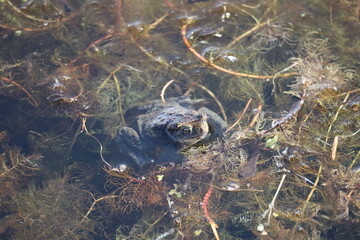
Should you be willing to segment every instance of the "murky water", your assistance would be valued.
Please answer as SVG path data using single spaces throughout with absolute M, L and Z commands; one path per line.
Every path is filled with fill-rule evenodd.
M 265 0 L 255 1 L 118 0 L 106 1 L 21 1 L 1 0 L 0 6 L 0 239 L 260 239 L 268 237 L 278 239 L 357 239 L 360 234 L 356 227 L 360 216 L 359 152 L 359 68 L 360 4 L 358 0 L 288 1 Z M 226 132 L 219 138 L 179 147 L 154 138 L 149 142 L 138 119 L 155 122 L 163 112 L 139 110 L 139 106 L 146 106 L 154 102 L 164 100 L 188 96 L 196 106 L 187 107 L 197 110 L 203 106 L 210 111 L 205 113 L 210 120 L 221 118 L 227 122 Z M 194 126 L 195 121 L 176 122 L 179 128 L 186 125 L 184 132 L 199 128 L 207 133 L 207 124 Z M 139 136 L 139 141 L 130 134 L 118 136 L 118 130 L 131 127 Z M 176 131 L 168 129 L 154 136 L 180 136 Z M 147 163 L 142 168 L 135 162 L 140 158 Z M 151 159 L 166 156 L 166 160 Z

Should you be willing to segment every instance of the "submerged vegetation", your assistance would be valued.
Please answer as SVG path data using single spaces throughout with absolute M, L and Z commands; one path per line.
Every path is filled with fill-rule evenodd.
M 356 0 L 308 0 L 298 1 L 270 0 L 248 1 L 231 0 L 225 1 L 120 0 L 102 1 L 32 1 L 1 0 L 0 5 L 0 75 L 0 239 L 58 239 L 359 239 L 360 195 L 359 159 L 360 155 L 360 43 L 360 2 Z M 133 108 L 150 100 L 188 95 L 195 99 L 206 99 L 206 106 L 224 118 L 229 125 L 224 138 L 211 144 L 187 151 L 185 163 L 155 166 L 140 172 L 125 164 L 116 170 L 110 168 L 114 162 L 125 162 L 114 141 L 118 128 L 130 124 Z

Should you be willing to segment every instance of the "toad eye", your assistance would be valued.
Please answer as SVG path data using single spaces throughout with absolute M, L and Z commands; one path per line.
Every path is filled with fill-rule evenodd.
M 187 135 L 192 133 L 192 129 L 190 127 L 186 126 L 182 126 L 180 129 L 183 134 Z

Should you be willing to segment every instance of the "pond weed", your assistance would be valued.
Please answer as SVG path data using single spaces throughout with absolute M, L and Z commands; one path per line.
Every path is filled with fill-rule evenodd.
M 0 236 L 5 239 L 19 239 L 27 233 L 30 239 L 90 239 L 106 239 L 110 236 L 119 239 L 206 239 L 214 237 L 209 221 L 215 227 L 220 239 L 256 238 L 263 239 L 313 239 L 358 238 L 359 196 L 359 52 L 359 2 L 354 0 L 280 1 L 271 0 L 247 1 L 165 1 L 17 1 L 1 0 L 0 33 L 0 69 L 1 137 L 0 167 L 1 197 L 0 219 L 7 226 Z M 223 140 L 186 152 L 187 162 L 172 166 L 156 166 L 139 173 L 127 166 L 123 172 L 110 170 L 99 156 L 99 141 L 104 159 L 110 162 L 121 159 L 113 140 L 119 127 L 127 125 L 131 109 L 153 99 L 159 99 L 163 86 L 171 80 L 175 80 L 167 87 L 165 98 L 189 94 L 196 99 L 207 99 L 205 106 L 227 117 L 229 125 L 240 119 L 225 135 Z M 44 229 L 57 226 L 52 233 Z M 17 218 L 27 224 L 21 226 Z M 49 225 L 40 226 L 40 220 Z

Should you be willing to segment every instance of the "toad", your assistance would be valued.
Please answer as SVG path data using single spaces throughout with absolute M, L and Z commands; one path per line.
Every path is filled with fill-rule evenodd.
M 192 100 L 188 97 L 177 97 L 168 99 L 165 104 L 159 100 L 154 101 L 146 105 L 135 108 L 132 112 L 135 110 L 137 116 L 131 118 L 135 121 L 128 126 L 121 127 L 118 132 L 116 140 L 121 153 L 126 154 L 138 167 L 142 168 L 146 165 L 163 163 L 167 162 L 178 163 L 184 160 L 183 152 L 201 145 L 207 144 L 221 137 L 226 129 L 226 124 L 223 119 L 214 112 L 204 107 L 196 110 L 194 106 L 204 101 L 202 100 Z

